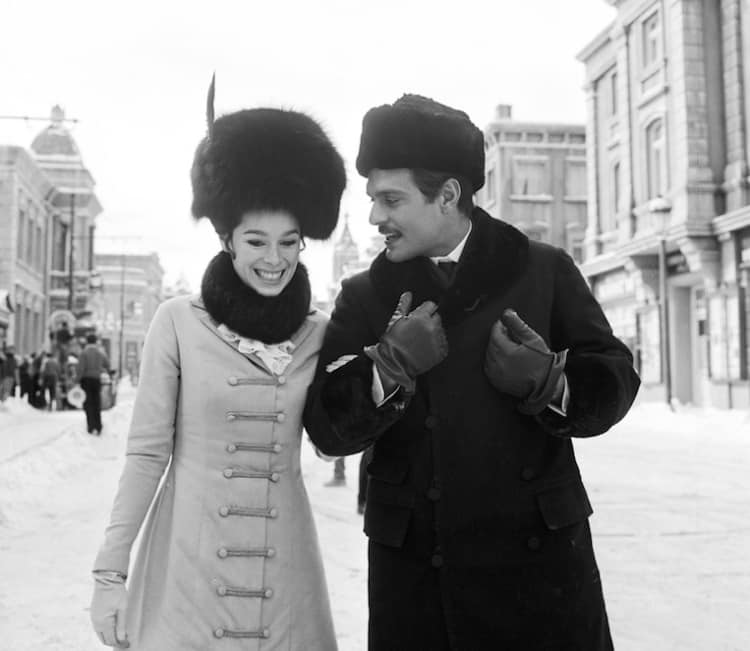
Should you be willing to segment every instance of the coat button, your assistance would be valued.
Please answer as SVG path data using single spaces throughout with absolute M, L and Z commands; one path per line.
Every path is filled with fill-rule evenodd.
M 266 556 L 269 558 L 271 558 L 275 556 L 276 552 L 275 548 L 268 548 L 266 551 Z
M 228 554 L 228 553 L 227 549 L 222 547 L 217 550 L 217 554 L 219 558 L 227 558 Z
M 229 507 L 225 506 L 223 506 L 219 508 L 219 515 L 223 517 L 227 517 L 229 513 Z
M 278 510 L 276 507 L 272 507 L 269 512 L 269 516 L 272 518 L 276 518 L 278 515 Z
M 280 474 L 277 472 L 272 472 L 270 476 L 270 480 L 273 482 L 278 482 L 280 478 Z
M 439 568 L 443 566 L 444 562 L 443 556 L 439 554 L 434 554 L 431 559 L 431 563 L 434 568 Z
M 225 596 L 227 592 L 227 590 L 226 586 L 221 585 L 216 588 L 217 595 L 218 594 L 221 596 Z
M 279 376 L 277 379 L 278 384 L 280 385 L 284 385 L 286 382 L 287 381 L 285 376 Z
M 285 416 L 283 413 L 279 413 L 276 417 L 277 422 L 281 423 L 284 422 L 285 418 Z
M 430 429 L 434 429 L 438 425 L 439 421 L 438 417 L 434 415 L 429 415 L 425 420 L 425 426 Z
M 231 478 L 233 475 L 233 471 L 231 468 L 227 468 L 223 470 L 223 476 L 226 478 Z
M 226 450 L 231 453 L 232 453 L 236 452 L 237 448 L 236 444 L 232 443 L 231 443 L 226 446 Z
M 439 500 L 441 496 L 440 488 L 435 487 L 431 487 L 427 492 L 427 496 L 429 500 L 435 502 Z
M 526 481 L 532 480 L 536 478 L 536 471 L 531 467 L 524 467 L 521 472 L 521 478 Z
M 216 638 L 223 638 L 225 632 L 223 628 L 217 628 L 215 629 L 214 629 L 213 633 Z
M 264 639 L 268 639 L 270 636 L 270 631 L 268 628 L 264 628 L 262 631 L 262 635 Z
M 281 451 L 282 447 L 280 443 L 275 443 L 273 446 L 273 451 L 274 453 L 278 453 Z
M 527 541 L 527 546 L 530 550 L 534 551 L 538 551 L 541 547 L 541 540 L 536 536 L 531 536 Z
M 264 597 L 267 598 L 271 598 L 273 595 L 273 589 L 269 588 L 266 588 L 264 592 Z
M 238 378 L 234 376 L 229 376 L 231 377 L 227 378 L 227 381 L 229 385 L 233 386 L 237 385 L 238 381 Z

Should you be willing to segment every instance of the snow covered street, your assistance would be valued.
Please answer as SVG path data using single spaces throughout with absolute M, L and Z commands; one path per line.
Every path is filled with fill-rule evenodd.
M 713 651 L 750 649 L 750 620 L 746 617 L 750 579 L 750 413 L 686 409 L 671 414 L 664 405 L 641 404 L 626 420 L 606 436 L 575 443 L 577 455 L 595 512 L 591 522 L 617 651 L 683 650 Z M 103 413 L 105 434 L 99 439 L 86 435 L 83 412 L 39 413 L 13 399 L 0 415 L 0 650 L 5 651 L 89 651 L 103 648 L 89 628 L 88 612 L 91 588 L 89 571 L 102 535 L 120 471 L 133 394 L 130 387 L 121 389 L 117 407 Z M 328 489 L 322 485 L 332 476 L 332 465 L 317 459 L 310 446 L 303 446 L 303 465 L 308 488 L 317 520 L 341 651 L 363 651 L 366 647 L 366 543 L 356 505 L 357 457 L 347 459 L 348 486 Z

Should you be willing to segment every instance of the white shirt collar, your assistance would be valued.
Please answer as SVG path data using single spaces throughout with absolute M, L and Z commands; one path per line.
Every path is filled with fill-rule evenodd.
M 469 223 L 469 228 L 466 234 L 454 249 L 446 256 L 438 256 L 429 258 L 435 263 L 447 261 L 458 262 L 471 232 L 473 227 L 471 221 Z

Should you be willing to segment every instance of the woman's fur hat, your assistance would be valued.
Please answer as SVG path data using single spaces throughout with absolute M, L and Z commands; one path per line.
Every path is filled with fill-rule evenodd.
M 484 185 L 485 177 L 484 133 L 473 124 L 466 113 L 419 95 L 406 94 L 391 105 L 382 105 L 369 110 L 364 117 L 359 152 L 355 166 L 361 175 L 367 176 L 372 169 L 419 168 L 436 172 L 461 175 L 471 183 L 474 193 Z
M 337 224 L 341 195 L 347 182 L 343 160 L 319 124 L 307 115 L 294 111 L 271 108 L 259 108 L 242 110 L 213 119 L 213 80 L 208 99 L 208 135 L 198 144 L 191 172 L 193 192 L 192 213 L 196 220 L 206 216 L 219 234 L 230 234 L 245 212 L 253 210 L 286 210 L 299 222 L 302 236 L 320 240 L 329 238 Z

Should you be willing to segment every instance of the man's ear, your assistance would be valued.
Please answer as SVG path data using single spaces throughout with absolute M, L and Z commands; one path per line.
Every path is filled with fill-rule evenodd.
M 458 181 L 454 178 L 448 178 L 443 184 L 440 191 L 439 198 L 441 209 L 444 210 L 451 208 L 456 210 L 461 196 L 461 187 Z

